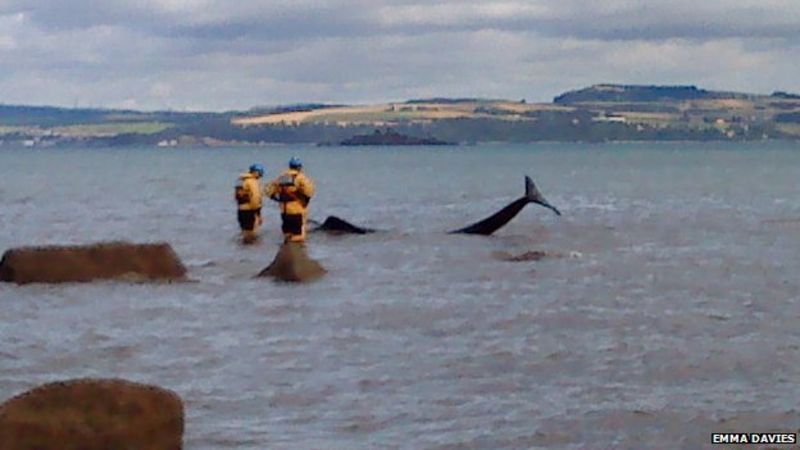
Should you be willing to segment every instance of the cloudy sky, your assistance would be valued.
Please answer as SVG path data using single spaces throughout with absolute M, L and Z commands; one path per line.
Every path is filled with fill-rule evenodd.
M 767 93 L 777 90 L 800 92 L 800 0 L 415 0 L 0 0 L 0 103 L 147 109 L 220 110 L 311 101 L 350 103 L 393 101 L 432 96 L 505 98 L 547 102 L 560 92 L 602 82 L 664 84 L 692 84 L 711 89 Z

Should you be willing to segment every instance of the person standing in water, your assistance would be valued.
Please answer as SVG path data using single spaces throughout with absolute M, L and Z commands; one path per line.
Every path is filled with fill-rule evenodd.
M 242 234 L 242 239 L 244 243 L 250 243 L 256 240 L 259 229 L 262 223 L 261 213 L 262 203 L 262 191 L 260 180 L 263 177 L 265 170 L 261 164 L 255 163 L 249 167 L 249 170 L 239 176 L 239 181 L 235 188 L 235 199 L 238 205 L 237 218 Z
M 265 194 L 271 199 L 279 203 L 280 207 L 282 223 L 282 230 L 284 234 L 284 242 L 304 242 L 305 237 L 307 209 L 312 196 L 314 195 L 315 189 L 313 181 L 303 173 L 303 165 L 300 159 L 293 156 L 289 161 L 289 168 L 275 179 L 270 182 L 265 189 Z

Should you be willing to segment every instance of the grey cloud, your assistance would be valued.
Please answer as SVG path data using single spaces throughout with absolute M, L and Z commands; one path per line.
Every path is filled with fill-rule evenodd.
M 197 0 L 10 0 L 0 4 L 0 101 L 73 104 L 75 97 L 94 104 L 134 104 L 146 108 L 175 107 L 244 108 L 257 104 L 312 100 L 341 102 L 394 100 L 431 95 L 506 97 L 545 101 L 561 91 L 597 82 L 692 83 L 711 88 L 769 91 L 773 89 L 800 90 L 793 61 L 800 59 L 800 4 L 796 0 L 656 1 L 612 0 L 603 1 L 400 1 L 296 0 L 292 2 Z
M 528 30 L 551 36 L 570 36 L 599 39 L 628 40 L 678 38 L 759 37 L 797 37 L 800 33 L 800 4 L 793 0 L 752 1 L 748 0 L 705 1 L 613 1 L 603 2 L 574 0 L 475 2 L 454 0 L 432 3 L 373 1 L 298 2 L 294 3 L 214 2 L 181 2 L 182 8 L 164 8 L 162 2 L 137 2 L 117 0 L 94 1 L 88 0 L 28 0 L 14 2 L 6 11 L 25 11 L 34 22 L 49 28 L 83 28 L 100 25 L 124 26 L 167 36 L 212 39 L 229 39 L 242 37 L 307 39 L 331 37 L 366 36 L 381 33 L 411 35 L 448 31 L 452 32 L 491 29 L 513 31 Z M 505 11 L 500 14 L 491 14 L 495 10 Z

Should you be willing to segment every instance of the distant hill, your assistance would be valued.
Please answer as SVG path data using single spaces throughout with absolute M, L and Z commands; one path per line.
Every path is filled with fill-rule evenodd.
M 529 103 L 524 100 L 509 100 L 468 97 L 457 98 L 437 97 L 386 103 L 351 105 L 306 103 L 254 108 L 243 111 L 211 112 L 145 111 L 101 109 L 78 109 L 37 106 L 0 105 L 0 145 L 32 147 L 41 146 L 120 146 L 124 145 L 199 146 L 262 145 L 272 143 L 427 143 L 401 137 L 424 136 L 432 143 L 440 141 L 451 143 L 567 141 L 601 142 L 609 141 L 717 140 L 728 141 L 774 139 L 800 139 L 800 95 L 781 91 L 766 95 L 706 90 L 690 85 L 668 86 L 646 85 L 598 84 L 561 94 L 551 103 Z M 385 130 L 379 137 L 374 134 L 375 129 Z
M 329 108 L 341 107 L 345 105 L 335 104 L 313 103 L 300 103 L 298 104 L 272 106 L 259 106 L 251 108 L 248 112 L 252 114 L 278 114 L 296 112 L 304 112 Z
M 196 120 L 225 115 L 230 113 L 185 112 L 167 111 L 147 112 L 131 110 L 91 108 L 66 108 L 46 106 L 33 106 L 0 104 L 0 126 L 37 126 L 41 127 L 98 124 L 113 122 L 139 122 L 152 121 L 175 122 Z
M 93 123 L 100 120 L 109 113 L 107 110 L 95 109 L 72 109 L 44 106 L 29 106 L 7 105 L 0 104 L 0 124 L 10 126 L 21 126 L 26 125 L 31 126 L 36 125 L 40 126 L 53 125 L 70 125 L 84 123 Z
M 708 100 L 727 99 L 743 99 L 752 97 L 748 94 L 713 91 L 698 88 L 692 85 L 661 86 L 651 85 L 629 85 L 607 84 L 599 84 L 578 90 L 569 91 L 554 98 L 553 102 L 557 104 L 567 104 L 591 102 L 655 102 L 697 100 L 704 99 Z
M 433 98 L 421 99 L 412 99 L 405 102 L 407 104 L 426 104 L 430 103 L 437 104 L 458 104 L 471 103 L 494 102 L 502 101 L 498 99 L 465 98 L 456 98 L 436 97 Z
M 781 91 L 776 91 L 771 94 L 772 98 L 773 97 L 781 99 L 791 99 L 796 100 L 800 99 L 800 95 Z

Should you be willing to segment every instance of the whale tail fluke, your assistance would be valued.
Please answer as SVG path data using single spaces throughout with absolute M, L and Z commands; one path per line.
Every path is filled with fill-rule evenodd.
M 525 178 L 525 196 L 531 201 L 535 201 L 537 197 L 541 197 L 541 195 L 530 177 L 526 175 Z
M 556 208 L 548 203 L 536 187 L 530 177 L 525 176 L 525 195 L 518 198 L 492 215 L 478 222 L 472 224 L 466 227 L 451 231 L 450 233 L 489 235 L 506 225 L 512 219 L 529 203 L 535 203 L 552 210 L 559 216 L 561 212 Z
M 538 204 L 546 208 L 550 209 L 557 215 L 561 215 L 560 211 L 549 203 L 538 190 L 535 184 L 530 177 L 526 175 L 525 178 L 525 198 L 530 202 Z

